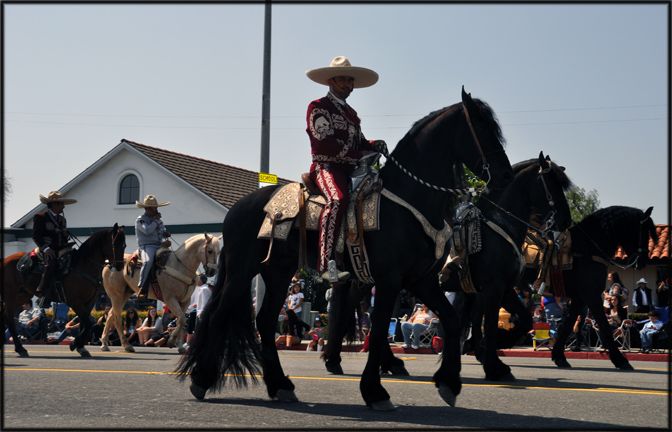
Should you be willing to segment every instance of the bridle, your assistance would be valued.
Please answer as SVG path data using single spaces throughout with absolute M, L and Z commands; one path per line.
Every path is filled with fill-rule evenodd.
M 383 153 L 386 158 L 390 159 L 402 172 L 424 186 L 436 190 L 453 194 L 458 197 L 467 196 L 476 196 L 486 189 L 491 179 L 489 164 L 484 153 L 479 139 L 470 117 L 467 107 L 463 101 L 463 111 L 473 139 L 476 147 L 480 155 L 482 166 L 482 172 L 486 174 L 485 186 L 481 189 L 477 190 L 473 187 L 467 188 L 447 188 L 442 186 L 438 186 L 423 180 L 401 165 L 401 163 L 393 156 L 387 152 Z
M 543 228 L 539 228 L 520 218 L 493 201 L 484 195 L 479 198 L 486 201 L 508 216 L 524 225 L 529 229 L 546 238 L 547 233 L 556 225 L 555 216 L 557 212 L 555 207 L 555 203 L 545 180 L 545 175 L 552 171 L 552 166 L 550 160 L 547 160 L 547 167 L 540 167 L 538 172 L 537 177 L 543 186 L 547 202 L 551 210 L 544 220 Z

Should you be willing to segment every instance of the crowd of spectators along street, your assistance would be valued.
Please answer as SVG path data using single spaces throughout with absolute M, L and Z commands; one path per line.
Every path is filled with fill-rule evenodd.
M 79 315 L 68 319 L 68 306 L 62 303 L 55 303 L 51 304 L 52 316 L 51 321 L 47 316 L 44 309 L 34 305 L 32 301 L 28 301 L 23 304 L 23 309 L 15 319 L 17 332 L 22 342 L 37 341 L 43 341 L 49 344 L 59 344 L 67 339 L 72 340 L 79 335 L 81 324 Z M 142 320 L 135 305 L 130 301 L 122 316 L 122 324 L 124 335 L 130 344 L 135 346 L 160 347 L 166 345 L 169 337 L 176 327 L 177 319 L 167 306 L 164 306 L 161 315 L 154 306 L 147 307 L 146 317 Z M 199 275 L 199 285 L 195 287 L 187 313 L 188 327 L 187 344 L 194 336 L 197 321 L 211 296 L 211 288 L 204 275 Z M 92 327 L 91 338 L 88 343 L 92 345 L 101 345 L 100 339 L 111 309 L 110 304 L 105 301 L 105 297 L 101 297 L 96 303 L 96 310 L 103 308 Z M 108 335 L 110 345 L 120 345 L 120 339 L 114 327 Z M 5 343 L 13 342 L 8 327 L 4 334 Z M 66 318 L 63 322 L 59 324 L 60 314 Z
M 634 333 L 638 333 L 643 352 L 651 352 L 652 336 L 660 331 L 664 324 L 654 307 L 670 305 L 670 282 L 663 279 L 656 282 L 655 297 L 645 278 L 639 279 L 631 293 L 622 281 L 617 272 L 609 272 L 603 295 L 603 306 L 611 327 L 615 331 L 631 313 L 651 313 L 648 320 L 637 321 Z M 319 314 L 309 325 L 301 319 L 305 300 L 303 292 L 304 280 L 295 277 L 289 285 L 287 296 L 279 315 L 279 336 L 276 342 L 292 346 L 308 339 L 308 350 L 322 350 L 328 330 Z M 177 320 L 167 306 L 159 313 L 154 306 L 148 306 L 145 319 L 141 319 L 133 303 L 127 306 L 122 319 L 124 335 L 133 346 L 164 346 L 175 328 Z M 57 311 L 63 304 L 53 304 L 53 319 L 49 321 L 44 310 L 27 301 L 16 319 L 17 331 L 23 341 L 43 339 L 48 343 L 58 343 L 78 336 L 81 325 L 78 315 L 56 326 Z M 396 310 L 412 314 L 408 320 L 401 319 L 396 340 L 403 339 L 404 348 L 418 349 L 419 338 L 428 327 L 430 322 L 439 319 L 423 305 L 417 304 L 414 311 L 409 306 L 414 304 L 414 298 L 402 295 L 402 304 L 398 303 Z M 515 288 L 520 300 L 532 313 L 535 321 L 560 321 L 566 310 L 566 299 L 554 296 L 552 291 L 543 292 L 538 302 L 533 301 L 532 290 Z M 187 311 L 187 348 L 193 337 L 201 314 L 212 294 L 212 290 L 204 275 L 200 275 Z M 370 299 L 363 300 L 357 312 L 358 339 L 365 342 L 362 351 L 367 351 L 367 338 L 370 328 L 370 315 L 375 299 L 375 287 L 372 287 Z M 95 305 L 104 309 L 94 324 L 90 343 L 98 346 L 111 307 L 102 300 Z M 584 320 L 591 315 L 585 310 L 578 317 L 573 329 L 578 341 L 572 350 L 580 350 L 585 327 Z M 330 311 L 333 290 L 330 286 L 325 293 L 326 313 Z M 119 345 L 119 337 L 113 328 L 109 336 L 111 345 Z M 5 342 L 11 341 L 9 331 L 5 330 Z M 446 293 L 452 302 L 455 293 Z

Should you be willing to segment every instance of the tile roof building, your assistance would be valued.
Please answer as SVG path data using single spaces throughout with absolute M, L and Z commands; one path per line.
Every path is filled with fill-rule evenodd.
M 103 228 L 111 227 L 115 222 L 125 226 L 127 235 L 127 253 L 137 246 L 134 236 L 135 219 L 142 212 L 135 204 L 136 200 L 141 201 L 146 194 L 154 194 L 159 201 L 170 201 L 171 205 L 161 208 L 162 218 L 176 242 L 180 243 L 193 235 L 205 232 L 221 234 L 222 222 L 228 211 L 240 198 L 259 188 L 259 176 L 258 172 L 122 139 L 119 144 L 63 186 L 54 185 L 62 194 L 79 202 L 66 208 L 66 214 L 69 230 L 82 241 L 92 233 Z M 32 239 L 32 221 L 35 214 L 47 209 L 35 196 L 37 205 L 7 229 L 3 229 L 5 254 L 31 250 L 34 246 Z M 279 178 L 278 184 L 288 184 L 290 180 Z

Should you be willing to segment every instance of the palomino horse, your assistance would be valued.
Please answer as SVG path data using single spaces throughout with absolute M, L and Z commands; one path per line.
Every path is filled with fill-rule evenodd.
M 180 353 L 184 352 L 183 342 L 184 328 L 186 323 L 185 312 L 194 289 L 195 276 L 198 268 L 202 263 L 208 276 L 214 276 L 219 250 L 219 238 L 206 233 L 191 237 L 184 242 L 178 249 L 171 253 L 166 263 L 166 269 L 158 272 L 157 276 L 164 302 L 177 318 L 177 325 L 168 342 L 168 346 L 177 346 Z M 131 271 L 129 259 L 131 255 L 127 253 L 122 271 L 118 271 L 113 267 L 107 266 L 102 270 L 103 286 L 112 303 L 112 307 L 104 328 L 101 338 L 101 350 L 109 352 L 108 339 L 109 332 L 114 324 L 122 344 L 126 352 L 134 352 L 133 346 L 129 344 L 124 335 L 121 320 L 122 308 L 132 294 L 139 291 L 138 286 L 140 271 Z M 150 289 L 150 297 L 154 293 Z
M 440 368 L 433 377 L 441 397 L 452 406 L 461 390 L 460 338 L 458 320 L 454 310 L 439 288 L 435 269 L 444 250 L 447 231 L 443 216 L 452 202 L 456 182 L 453 174 L 465 164 L 475 173 L 490 180 L 490 188 L 503 188 L 513 177 L 512 168 L 504 151 L 501 130 L 490 107 L 479 99 L 473 99 L 462 90 L 462 102 L 434 112 L 417 122 L 399 143 L 380 172 L 386 195 L 380 202 L 380 230 L 364 232 L 364 237 L 369 255 L 372 275 L 376 282 L 376 304 L 373 311 L 368 361 L 359 385 L 365 403 L 373 409 L 384 410 L 393 408 L 389 395 L 382 386 L 379 372 L 391 314 L 397 296 L 402 287 L 410 288 L 427 305 L 441 316 L 446 340 Z M 256 238 L 265 215 L 263 208 L 278 187 L 266 187 L 245 196 L 230 209 L 223 224 L 224 247 L 221 253 L 214 295 L 201 315 L 194 342 L 178 366 L 179 378 L 191 377 L 190 391 L 197 399 L 203 399 L 207 391 L 217 390 L 228 380 L 244 386 L 250 373 L 254 381 L 261 368 L 269 397 L 287 401 L 297 401 L 293 383 L 284 373 L 278 357 L 274 335 L 277 317 L 298 262 L 299 230 L 293 230 L 286 242 L 276 242 L 271 258 L 262 264 L 269 247 L 269 241 Z M 266 292 L 254 326 L 250 283 L 255 274 L 261 274 L 266 285 Z M 309 231 L 307 255 L 311 266 L 315 266 L 317 234 Z M 398 202 L 414 207 L 413 213 Z
M 92 324 L 92 318 L 90 313 L 95 301 L 97 289 L 100 282 L 100 269 L 104 266 L 106 261 L 119 265 L 123 260 L 124 249 L 126 245 L 124 230 L 116 224 L 110 229 L 104 229 L 93 234 L 77 249 L 72 251 L 70 268 L 67 274 L 62 277 L 63 290 L 65 301 L 79 317 L 82 330 L 70 345 L 70 351 L 77 350 L 81 356 L 87 358 L 91 356 L 84 346 L 90 340 Z M 2 280 L 3 285 L 2 296 L 4 321 L 8 327 L 14 340 L 15 350 L 21 357 L 28 357 L 28 353 L 22 345 L 17 333 L 14 318 L 23 303 L 31 299 L 42 275 L 36 271 L 25 274 L 17 270 L 17 263 L 26 253 L 19 252 L 3 259 Z

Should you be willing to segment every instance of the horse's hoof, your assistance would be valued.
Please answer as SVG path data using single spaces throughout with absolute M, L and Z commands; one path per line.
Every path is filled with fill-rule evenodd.
M 557 359 L 553 359 L 553 361 L 559 369 L 560 368 L 564 368 L 569 369 L 567 368 L 572 368 L 571 364 L 565 359 L 559 358 Z
M 456 403 L 456 397 L 457 397 L 448 386 L 444 385 L 440 385 L 438 388 L 438 392 L 440 396 L 449 406 L 454 407 Z
M 326 365 L 326 370 L 332 374 L 338 375 L 342 375 L 345 373 L 344 372 L 340 364 L 335 364 L 337 365 Z
M 71 352 L 75 350 L 77 347 L 74 342 L 74 341 L 69 344 L 69 348 Z
M 282 402 L 298 402 L 298 399 L 295 394 L 293 390 L 279 389 L 276 394 L 275 399 Z
M 407 370 L 403 364 L 401 365 L 392 365 L 389 367 L 389 371 L 391 375 L 398 376 L 410 376 L 409 372 Z
M 85 350 L 87 349 L 83 347 L 81 348 L 77 348 L 77 352 L 79 353 L 82 358 L 92 358 L 92 357 L 88 350 Z
M 25 358 L 29 357 L 29 356 L 28 352 L 24 349 L 25 350 L 16 351 L 19 356 L 20 357 Z
M 125 347 L 125 351 L 130 353 L 134 353 L 135 351 L 134 347 L 132 345 L 128 345 Z
M 616 367 L 619 369 L 625 371 L 634 371 L 634 369 L 629 362 L 627 362 L 623 364 Z
M 189 388 L 193 396 L 198 400 L 203 400 L 206 393 L 207 389 L 203 388 L 192 382 L 192 383 Z
M 485 379 L 489 381 L 516 381 L 516 379 L 512 373 L 511 372 L 507 372 L 507 373 L 495 375 L 493 374 L 486 374 L 486 375 Z
M 110 351 L 110 348 L 106 345 L 102 345 L 101 347 L 101 351 L 108 352 Z
M 393 411 L 397 409 L 397 407 L 388 399 L 386 400 L 369 403 L 366 403 L 368 407 L 375 411 Z

